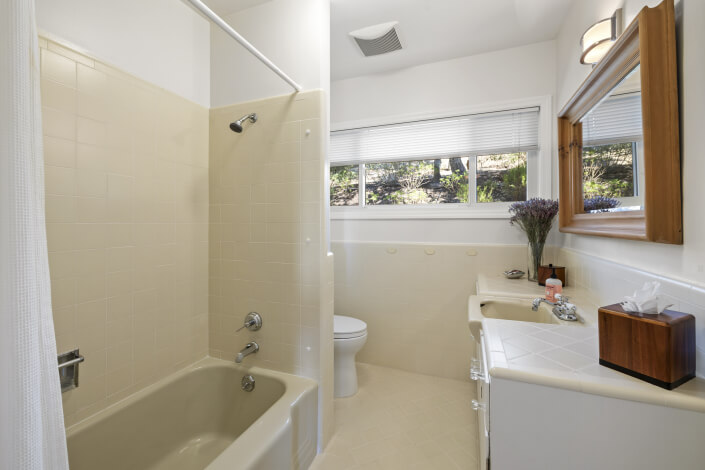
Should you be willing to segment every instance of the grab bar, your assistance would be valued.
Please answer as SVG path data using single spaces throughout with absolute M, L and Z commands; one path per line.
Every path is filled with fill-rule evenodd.
M 79 356 L 74 359 L 68 361 L 60 364 L 58 366 L 59 369 L 77 364 L 84 362 L 85 359 L 84 356 Z
M 79 364 L 85 361 L 84 356 L 80 355 L 78 349 L 77 349 L 58 355 L 58 371 L 60 379 L 62 393 L 75 388 L 79 386 Z

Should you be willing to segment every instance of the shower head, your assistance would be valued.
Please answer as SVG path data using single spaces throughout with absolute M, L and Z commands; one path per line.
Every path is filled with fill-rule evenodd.
M 240 134 L 243 130 L 243 125 L 242 127 L 243 122 L 248 120 L 252 123 L 255 123 L 257 120 L 257 116 L 255 112 L 250 114 L 246 115 L 234 122 L 230 123 L 229 127 L 233 131 Z

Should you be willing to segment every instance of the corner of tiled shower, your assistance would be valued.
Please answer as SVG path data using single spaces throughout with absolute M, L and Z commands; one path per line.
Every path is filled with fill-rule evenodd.
M 231 360 L 248 341 L 257 340 L 262 348 L 247 363 L 309 377 L 319 382 L 321 446 L 332 433 L 333 386 L 333 261 L 328 252 L 323 183 L 325 172 L 325 98 L 322 90 L 264 99 L 209 110 L 43 37 L 40 41 L 46 180 L 46 211 L 55 323 L 59 353 L 79 347 L 86 360 L 81 367 L 81 386 L 63 395 L 67 427 L 207 355 Z M 249 112 L 258 112 L 259 121 L 240 135 L 230 131 L 227 123 Z M 264 318 L 264 328 L 258 332 L 236 331 L 248 311 L 258 311 Z

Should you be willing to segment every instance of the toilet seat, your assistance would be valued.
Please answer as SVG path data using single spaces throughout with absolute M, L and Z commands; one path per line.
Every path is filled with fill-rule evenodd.
M 351 317 L 339 315 L 334 315 L 334 339 L 344 339 L 357 338 L 365 335 L 367 326 L 364 321 Z

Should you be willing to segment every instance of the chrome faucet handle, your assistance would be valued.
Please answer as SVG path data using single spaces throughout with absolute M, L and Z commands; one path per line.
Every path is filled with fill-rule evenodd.
M 258 331 L 262 326 L 262 317 L 256 312 L 251 312 L 246 315 L 243 326 L 235 331 L 238 332 L 246 328 L 250 331 Z
M 250 329 L 248 328 L 251 326 L 251 322 L 245 322 L 243 326 L 237 329 L 235 332 L 238 332 L 246 328 Z

